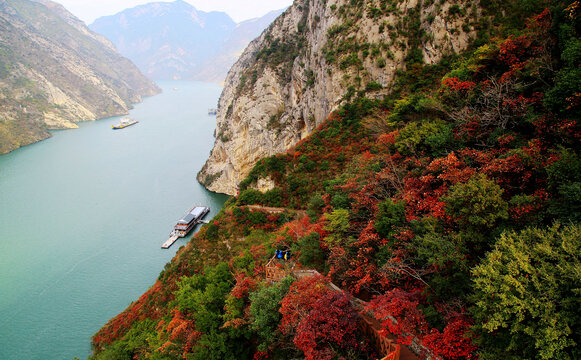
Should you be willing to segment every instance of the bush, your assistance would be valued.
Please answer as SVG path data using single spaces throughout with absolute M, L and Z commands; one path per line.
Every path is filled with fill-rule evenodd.
M 581 284 L 581 227 L 577 225 L 563 226 L 555 225 L 547 229 L 529 228 L 518 233 L 512 232 L 503 234 L 498 241 L 494 250 L 489 253 L 483 263 L 474 270 L 474 282 L 476 307 L 474 311 L 477 327 L 481 336 L 482 359 L 577 359 L 581 357 L 578 334 L 581 334 L 581 314 L 579 310 L 579 291 Z
M 263 195 L 260 191 L 253 189 L 248 189 L 241 192 L 238 198 L 238 204 L 241 205 L 259 204 L 263 202 Z
M 287 277 L 279 283 L 272 286 L 265 287 L 257 291 L 250 294 L 250 313 L 253 320 L 250 326 L 253 331 L 255 331 L 262 341 L 258 348 L 261 351 L 267 350 L 270 345 L 274 342 L 278 335 L 278 325 L 282 316 L 279 311 L 281 301 L 285 296 L 294 280 L 293 278 Z
M 444 198 L 447 213 L 455 219 L 465 229 L 478 232 L 492 229 L 500 220 L 504 220 L 508 218 L 508 203 L 502 198 L 503 190 L 494 181 L 487 179 L 485 175 L 481 174 L 475 176 L 466 183 L 459 183 L 451 187 L 447 197 Z
M 263 194 L 263 199 L 262 204 L 266 206 L 268 206 L 277 207 L 282 206 L 282 202 L 283 194 L 282 190 L 278 188 L 273 188 L 275 189 L 270 190 Z
M 369 81 L 371 82 L 368 82 L 365 89 L 367 90 L 365 91 L 377 91 L 383 89 L 383 87 L 380 83 L 373 81 Z

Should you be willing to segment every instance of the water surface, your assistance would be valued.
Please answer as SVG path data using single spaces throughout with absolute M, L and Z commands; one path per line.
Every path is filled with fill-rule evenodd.
M 86 358 L 90 353 L 90 337 L 109 319 L 120 312 L 152 285 L 164 266 L 187 240 L 181 238 L 169 251 L 160 249 L 176 221 L 195 203 L 211 206 L 210 219 L 219 209 L 227 197 L 208 192 L 196 182 L 195 175 L 202 166 L 212 147 L 215 118 L 207 114 L 208 109 L 216 106 L 221 89 L 218 85 L 198 82 L 168 81 L 159 83 L 164 93 L 146 99 L 130 112 L 140 123 L 121 130 L 112 130 L 111 125 L 118 122 L 118 117 L 80 124 L 80 129 L 55 132 L 52 138 L 20 149 L 0 157 L 0 359 L 61 359 Z

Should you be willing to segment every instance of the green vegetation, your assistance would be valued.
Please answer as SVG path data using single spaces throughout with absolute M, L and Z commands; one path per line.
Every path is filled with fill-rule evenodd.
M 240 186 L 240 193 L 176 255 L 150 290 L 93 336 L 95 360 L 114 356 L 152 359 L 191 358 L 289 359 L 378 358 L 357 328 L 354 310 L 346 295 L 332 291 L 325 285 L 330 279 L 350 294 L 368 301 L 366 309 L 381 322 L 381 327 L 406 343 L 412 335 L 417 343 L 441 359 L 579 359 L 581 264 L 581 149 L 576 88 L 568 88 L 568 76 L 576 76 L 573 64 L 580 28 L 577 2 L 555 4 L 531 18 L 525 26 L 511 26 L 511 14 L 501 24 L 493 25 L 503 14 L 494 2 L 482 2 L 493 26 L 488 33 L 503 37 L 430 67 L 414 61 L 408 70 L 399 72 L 392 94 L 381 99 L 370 99 L 353 85 L 350 101 L 336 111 L 308 137 L 284 153 L 260 160 Z M 267 283 L 265 267 L 275 251 L 291 249 L 291 262 L 272 262 L 281 271 L 289 267 L 315 269 L 324 275 Z M 379 17 L 378 12 L 396 12 L 395 3 L 383 0 L 369 9 L 369 2 L 354 0 L 334 10 L 344 21 L 362 16 Z M 273 205 L 286 207 L 287 211 L 273 214 L 248 205 Z M 360 76 L 348 78 L 373 92 L 380 87 Z M 256 190 L 259 180 L 267 178 L 274 182 L 274 189 L 264 193 Z M 526 1 L 520 15 L 540 6 L 536 1 Z M 455 17 L 471 10 L 460 5 Z M 565 112 L 557 104 L 570 106 Z
M 576 342 L 574 333 L 581 325 L 581 317 L 579 313 L 579 274 L 581 274 L 581 228 L 577 226 L 561 226 L 557 224 L 546 229 L 528 228 L 518 233 L 510 232 L 503 234 L 496 243 L 495 249 L 488 254 L 481 265 L 474 268 L 475 302 L 474 314 L 483 337 L 479 340 L 484 346 L 483 359 L 496 359 L 500 357 L 507 359 L 536 358 L 543 359 L 577 359 L 581 354 Z

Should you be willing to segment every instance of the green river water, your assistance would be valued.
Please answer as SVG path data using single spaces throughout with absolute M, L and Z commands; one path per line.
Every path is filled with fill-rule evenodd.
M 206 220 L 217 213 L 227 197 L 208 192 L 196 182 L 195 175 L 202 166 L 212 147 L 215 117 L 207 115 L 208 108 L 215 107 L 222 88 L 215 84 L 179 81 L 158 82 L 163 90 L 162 94 L 146 99 L 132 110 L 130 115 L 140 123 L 121 130 L 112 130 L 111 125 L 118 122 L 118 117 L 80 124 L 79 129 L 55 132 L 52 138 L 17 150 L 0 158 L 0 359 L 86 359 L 90 354 L 90 337 L 106 322 L 124 309 L 152 285 L 164 266 L 187 240 L 182 238 L 168 250 L 160 249 L 176 221 L 194 204 L 210 206 L 212 211 Z

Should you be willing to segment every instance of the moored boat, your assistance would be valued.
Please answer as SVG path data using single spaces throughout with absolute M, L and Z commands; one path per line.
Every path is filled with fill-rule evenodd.
M 178 238 L 187 236 L 185 235 L 194 228 L 196 224 L 206 222 L 201 219 L 211 210 L 207 207 L 201 206 L 195 206 L 188 211 L 176 224 L 171 232 L 168 240 L 160 246 L 164 249 L 167 249 L 173 245 L 177 240 Z
M 208 207 L 202 206 L 195 206 L 188 211 L 176 224 L 170 235 L 171 236 L 176 235 L 179 237 L 184 237 L 196 224 L 200 223 L 202 219 L 210 210 Z

